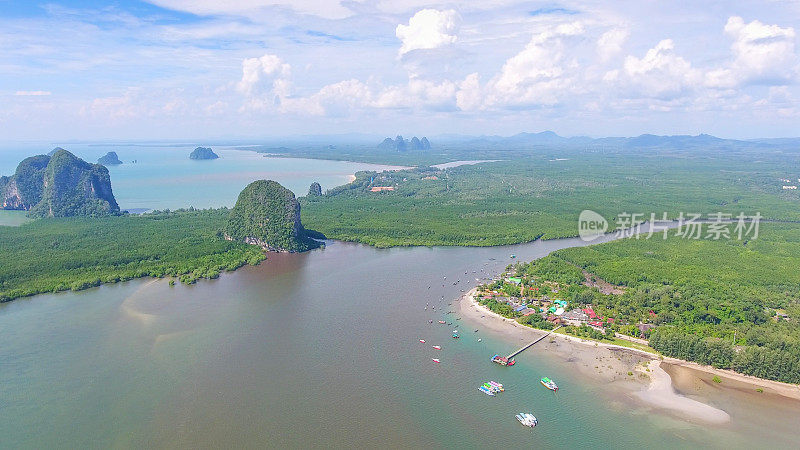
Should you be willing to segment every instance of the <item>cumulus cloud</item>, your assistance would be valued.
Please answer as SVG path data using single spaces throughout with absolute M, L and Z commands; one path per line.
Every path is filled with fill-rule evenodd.
M 702 75 L 700 71 L 692 67 L 691 63 L 674 52 L 674 42 L 670 39 L 664 39 L 653 48 L 649 49 L 641 59 L 631 55 L 626 57 L 622 71 L 612 71 L 606 74 L 604 80 L 621 82 L 626 95 L 667 100 L 676 98 L 681 96 L 701 81 Z
M 798 70 L 798 59 L 795 53 L 795 30 L 791 27 L 782 28 L 776 25 L 768 25 L 756 20 L 746 24 L 741 17 L 734 16 L 729 18 L 724 29 L 725 33 L 733 39 L 731 47 L 733 59 L 727 66 L 709 72 L 706 76 L 706 84 L 711 87 L 724 88 L 733 88 L 742 84 L 759 84 L 776 85 L 785 84 L 797 78 Z
M 415 50 L 421 50 L 432 49 L 456 43 L 460 19 L 455 10 L 422 9 L 410 18 L 408 25 L 399 24 L 396 28 L 395 33 L 402 43 L 399 53 L 401 56 Z
M 597 42 L 597 51 L 601 61 L 606 61 L 620 53 L 623 45 L 627 40 L 629 36 L 628 30 L 620 28 L 614 28 L 601 35 Z
M 573 79 L 573 71 L 569 69 L 578 65 L 565 57 L 564 38 L 585 34 L 584 26 L 578 21 L 555 26 L 535 35 L 523 50 L 505 62 L 499 74 L 490 80 L 486 88 L 485 106 L 530 105 L 554 104 Z
M 780 68 L 796 64 L 793 41 L 794 30 L 731 18 L 723 31 L 733 39 L 731 60 L 722 67 L 694 66 L 683 53 L 679 54 L 673 39 L 663 39 L 643 54 L 620 57 L 630 34 L 627 29 L 584 21 L 564 22 L 545 26 L 531 36 L 527 44 L 515 54 L 479 71 L 469 66 L 466 75 L 453 71 L 417 70 L 417 66 L 428 67 L 423 62 L 436 61 L 437 67 L 447 66 L 458 56 L 451 45 L 458 40 L 458 14 L 452 10 L 424 9 L 413 15 L 407 25 L 399 25 L 395 33 L 401 42 L 399 66 L 407 70 L 408 82 L 383 84 L 379 76 L 360 80 L 353 78 L 326 84 L 309 94 L 297 95 L 293 92 L 290 65 L 274 54 L 242 60 L 242 77 L 235 89 L 245 97 L 244 109 L 326 117 L 341 117 L 367 113 L 377 110 L 462 111 L 499 111 L 552 110 L 556 107 L 577 107 L 599 113 L 606 109 L 668 111 L 681 108 L 687 111 L 712 110 L 740 110 L 756 106 L 765 111 L 772 106 L 796 114 L 797 109 L 790 108 L 786 90 L 770 90 L 770 95 L 756 103 L 753 97 L 728 89 L 712 89 L 709 80 L 717 70 L 736 71 L 736 84 L 774 73 L 774 61 L 780 62 Z
M 237 86 L 237 90 L 247 95 L 253 95 L 267 81 L 272 81 L 272 89 L 276 95 L 283 96 L 288 95 L 290 86 L 288 79 L 291 69 L 290 65 L 282 61 L 278 56 L 271 54 L 266 54 L 257 58 L 247 58 L 242 63 L 242 77 Z
M 282 112 L 320 116 L 344 116 L 355 110 L 368 106 L 372 100 L 373 93 L 368 85 L 356 79 L 350 79 L 324 86 L 318 92 L 306 97 L 294 97 L 284 99 L 280 106 Z
M 458 108 L 466 111 L 478 109 L 481 105 L 483 100 L 483 96 L 481 91 L 479 75 L 478 73 L 471 73 L 458 86 L 458 91 L 456 94 L 456 103 Z

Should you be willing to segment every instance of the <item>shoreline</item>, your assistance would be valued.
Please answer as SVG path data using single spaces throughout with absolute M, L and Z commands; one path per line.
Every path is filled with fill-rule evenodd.
M 554 332 L 547 340 L 541 341 L 547 351 L 573 364 L 587 376 L 617 383 L 636 400 L 658 409 L 672 413 L 685 419 L 700 421 L 710 424 L 724 424 L 730 421 L 730 415 L 723 410 L 684 395 L 677 390 L 676 376 L 683 380 L 690 378 L 696 381 L 710 383 L 710 377 L 718 376 L 722 383 L 711 383 L 727 394 L 768 395 L 790 402 L 800 401 L 800 386 L 754 377 L 678 359 L 658 355 L 637 349 L 579 338 Z M 476 287 L 461 295 L 458 302 L 459 312 L 469 320 L 480 324 L 498 334 L 505 340 L 517 342 L 524 338 L 533 338 L 544 335 L 548 331 L 531 328 L 491 311 L 475 299 Z

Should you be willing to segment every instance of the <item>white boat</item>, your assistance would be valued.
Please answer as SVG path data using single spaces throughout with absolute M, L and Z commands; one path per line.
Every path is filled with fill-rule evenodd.
M 495 390 L 499 392 L 503 392 L 504 391 L 504 387 L 502 384 L 495 381 L 489 381 L 488 384 L 492 386 Z
M 520 423 L 525 426 L 531 427 L 535 427 L 538 423 L 536 417 L 529 413 L 520 413 L 515 416 Z
M 432 361 L 436 363 L 440 363 L 440 360 L 435 358 L 432 358 Z

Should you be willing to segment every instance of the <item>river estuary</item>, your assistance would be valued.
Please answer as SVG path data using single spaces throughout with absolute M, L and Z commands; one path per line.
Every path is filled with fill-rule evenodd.
M 633 392 L 581 373 L 569 362 L 536 345 L 518 356 L 515 367 L 501 367 L 488 361 L 494 353 L 508 353 L 520 345 L 447 311 L 458 310 L 451 304 L 481 278 L 499 274 L 515 255 L 524 262 L 558 249 L 585 244 L 577 238 L 490 248 L 380 248 L 330 241 L 325 248 L 302 254 L 270 254 L 268 261 L 192 285 L 169 286 L 167 280 L 144 279 L 76 292 L 37 296 L 0 305 L 0 443 L 3 448 L 261 448 L 265 447 L 520 448 L 689 448 L 760 448 L 790 448 L 797 442 L 797 411 L 764 403 L 749 405 L 744 398 L 704 399 L 731 413 L 731 422 L 721 425 L 695 424 L 639 403 Z M 147 188 L 137 194 L 122 178 L 114 187 L 122 202 L 149 196 Z M 507 391 L 491 398 L 478 391 L 479 384 L 491 379 L 504 383 Z M 541 422 L 535 429 L 522 428 L 513 417 L 520 411 L 533 412 Z M 537 382 L 543 375 L 556 379 L 561 389 L 554 395 Z M 450 338 L 456 328 L 462 339 Z M 440 318 L 454 325 L 438 325 Z

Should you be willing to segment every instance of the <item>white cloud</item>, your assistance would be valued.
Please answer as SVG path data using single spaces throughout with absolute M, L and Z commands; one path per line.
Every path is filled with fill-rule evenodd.
M 505 62 L 499 74 L 489 81 L 485 101 L 486 106 L 555 104 L 567 86 L 571 83 L 576 63 L 565 58 L 564 45 L 564 38 L 581 35 L 585 32 L 583 25 L 577 21 L 552 27 L 534 36 L 523 50 Z
M 15 96 L 47 96 L 51 95 L 51 91 L 46 91 L 39 90 L 35 91 L 17 91 L 15 92 Z
M 251 18 L 256 15 L 265 14 L 269 8 L 280 7 L 289 9 L 301 14 L 306 14 L 331 19 L 339 19 L 351 16 L 353 12 L 342 5 L 340 0 L 304 0 L 300 1 L 292 0 L 207 0 L 145 0 L 151 3 L 164 8 L 205 16 L 218 15 L 233 15 Z
M 614 28 L 601 35 L 597 42 L 597 51 L 601 61 L 607 61 L 621 52 L 623 44 L 627 41 L 629 34 L 628 30 L 620 28 Z
M 403 42 L 398 54 L 402 55 L 412 51 L 438 48 L 456 42 L 460 18 L 454 9 L 448 10 L 422 9 L 410 18 L 408 25 L 399 24 L 395 31 L 397 38 Z
M 706 84 L 711 87 L 724 88 L 733 88 L 745 83 L 776 85 L 785 84 L 797 78 L 798 69 L 797 64 L 798 58 L 794 51 L 795 43 L 795 30 L 791 27 L 783 28 L 776 25 L 767 25 L 757 20 L 746 24 L 741 17 L 733 16 L 728 21 L 724 29 L 726 34 L 733 39 L 731 49 L 734 59 L 725 67 L 710 71 L 706 76 Z
M 699 70 L 692 67 L 691 63 L 674 52 L 674 42 L 670 39 L 664 39 L 655 46 L 647 51 L 644 57 L 640 58 L 630 55 L 626 57 L 623 68 L 623 72 L 616 76 L 611 72 L 606 74 L 605 79 L 619 81 L 623 90 L 623 95 L 636 97 L 655 98 L 667 100 L 676 98 L 681 96 L 698 84 L 702 76 Z
M 480 85 L 479 77 L 479 73 L 472 73 L 465 78 L 458 86 L 459 89 L 456 95 L 456 103 L 458 108 L 465 111 L 473 110 L 477 109 L 481 106 L 483 98 Z
M 265 81 L 273 81 L 272 87 L 276 94 L 285 96 L 288 95 L 290 86 L 287 79 L 290 74 L 291 69 L 290 65 L 283 62 L 278 56 L 271 54 L 266 54 L 259 58 L 247 58 L 242 63 L 242 77 L 237 85 L 237 89 L 248 96 L 253 94 L 260 86 Z
M 373 95 L 370 88 L 360 80 L 351 79 L 324 86 L 315 94 L 305 97 L 285 98 L 281 105 L 281 111 L 285 112 L 317 116 L 344 116 L 352 111 L 369 105 Z

